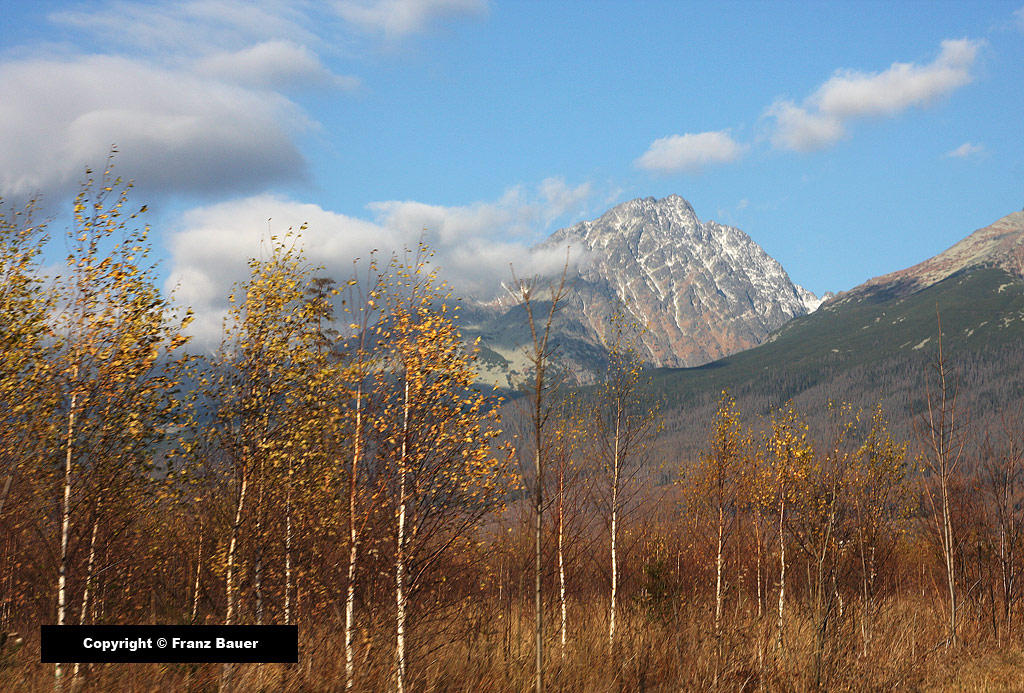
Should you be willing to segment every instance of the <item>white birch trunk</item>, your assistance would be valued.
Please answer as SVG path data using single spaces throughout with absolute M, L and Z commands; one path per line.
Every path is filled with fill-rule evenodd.
M 396 686 L 398 693 L 404 693 L 405 689 L 406 660 L 405 653 L 406 601 L 404 581 L 404 552 L 406 511 L 406 479 L 409 397 L 409 384 L 406 378 L 404 389 L 403 420 L 403 437 L 401 451 L 399 474 L 399 504 L 397 516 L 396 577 L 396 610 L 397 614 L 396 631 Z
M 564 559 L 563 545 L 564 537 L 564 476 L 563 471 L 560 467 L 559 474 L 558 522 L 557 545 L 559 573 L 560 607 L 561 612 L 560 635 L 561 655 L 564 659 L 567 636 L 567 617 L 566 594 Z
M 760 522 L 760 512 L 756 510 L 754 519 L 755 523 L 755 533 L 757 557 L 756 570 L 756 576 L 757 584 L 756 588 L 757 594 L 757 615 L 759 619 L 763 616 L 763 604 L 762 579 L 762 542 Z
M 947 581 L 950 605 L 950 641 L 954 648 L 957 644 L 957 605 L 955 587 L 954 547 L 950 514 L 948 486 L 948 480 L 944 474 L 942 481 L 943 525 L 943 546 L 946 565 Z
M 257 625 L 263 625 L 264 605 L 262 582 L 262 549 L 261 546 L 258 550 L 254 574 L 254 582 L 256 601 L 256 619 Z M 256 534 L 256 541 L 260 543 L 260 528 L 257 521 Z
M 780 573 L 778 607 L 778 623 L 777 644 L 780 650 L 783 646 L 784 616 L 785 590 L 786 564 L 784 533 L 785 501 L 785 488 L 783 485 L 780 507 L 779 538 L 780 556 Z
M 291 604 L 292 576 L 292 533 L 291 510 L 292 472 L 292 463 L 289 457 L 289 465 L 287 474 L 286 505 L 285 554 L 285 590 L 284 599 L 285 621 L 286 625 L 291 625 L 292 621 Z
M 228 551 L 225 583 L 227 608 L 226 612 L 225 625 L 233 625 L 235 610 L 234 569 L 238 535 L 240 528 L 247 488 L 247 474 L 243 471 L 236 510 Z
M 91 534 L 90 547 L 87 565 L 87 569 L 80 616 L 79 625 L 84 625 L 88 614 L 88 609 L 90 597 L 90 591 L 95 560 L 95 545 L 98 526 L 98 519 L 94 519 L 94 522 Z M 75 662 L 72 675 L 73 684 L 73 688 L 78 688 L 80 685 L 80 663 Z
M 362 387 L 361 383 L 357 386 L 356 401 L 356 413 L 354 447 L 349 477 L 349 553 L 347 581 L 345 621 L 345 652 L 346 690 L 351 690 L 354 683 L 354 663 L 353 640 L 354 610 L 354 592 L 357 561 L 357 533 L 355 516 L 356 504 L 356 478 L 361 451 L 361 403 Z
M 90 546 L 87 564 L 87 569 L 80 616 L 80 625 L 84 625 L 87 617 L 95 560 L 95 546 L 98 527 L 98 519 L 94 519 L 91 535 Z
M 57 626 L 65 624 L 66 596 L 67 555 L 70 527 L 70 508 L 73 441 L 77 400 L 77 393 L 72 393 L 68 419 L 68 431 L 66 441 L 65 474 L 63 493 L 60 564 L 58 569 L 57 602 Z M 63 669 L 61 663 L 55 663 L 54 669 L 55 681 L 55 690 L 60 691 L 63 687 Z M 77 380 L 77 366 L 72 377 Z
M 611 562 L 611 589 L 609 635 L 609 644 L 614 646 L 616 619 L 618 570 L 617 557 L 618 493 L 619 489 L 620 467 L 619 453 L 621 409 L 616 411 L 613 458 L 613 481 L 612 485 L 610 558 Z
M 720 630 L 722 609 L 722 588 L 723 566 L 723 533 L 724 529 L 723 524 L 723 510 L 720 504 L 718 510 L 718 515 L 716 563 L 716 581 L 715 630 L 716 636 L 720 634 Z

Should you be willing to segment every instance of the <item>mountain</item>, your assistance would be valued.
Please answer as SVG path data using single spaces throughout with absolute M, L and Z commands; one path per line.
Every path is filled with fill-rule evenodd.
M 806 416 L 822 427 L 828 400 L 869 408 L 879 403 L 891 416 L 896 431 L 907 439 L 913 439 L 913 420 L 925 409 L 925 382 L 935 374 L 932 367 L 937 354 L 938 326 L 941 319 L 943 351 L 960 387 L 960 406 L 978 424 L 990 423 L 1019 406 L 1024 396 L 1024 266 L 1021 261 L 1024 244 L 1024 213 L 1015 213 L 979 230 L 942 253 L 912 267 L 872 279 L 825 302 L 818 310 L 787 322 L 763 344 L 697 368 L 657 370 L 653 375 L 652 396 L 665 402 L 677 449 L 691 453 L 700 448 L 720 392 L 727 388 L 739 401 L 742 410 L 762 417 L 791 398 Z
M 977 230 L 945 251 L 914 266 L 874 278 L 840 296 L 840 300 L 882 295 L 896 298 L 909 295 L 938 283 L 955 273 L 976 267 L 989 267 L 998 268 L 1017 277 L 1024 277 L 1024 211 L 1013 213 L 984 228 Z
M 571 270 L 572 289 L 554 324 L 560 359 L 579 383 L 591 382 L 604 365 L 604 341 L 610 334 L 613 316 L 620 311 L 643 330 L 634 331 L 643 360 L 660 367 L 696 366 L 763 343 L 773 329 L 816 308 L 820 301 L 812 293 L 794 284 L 783 268 L 743 231 L 711 221 L 701 222 L 686 199 L 674 194 L 663 199 L 641 198 L 618 205 L 598 218 L 557 231 L 534 250 L 551 255 L 568 246 L 580 257 Z M 521 347 L 530 341 L 523 308 L 506 300 L 491 304 L 475 303 L 464 308 L 463 332 L 469 337 L 481 337 L 481 360 L 491 380 L 513 379 L 525 373 Z

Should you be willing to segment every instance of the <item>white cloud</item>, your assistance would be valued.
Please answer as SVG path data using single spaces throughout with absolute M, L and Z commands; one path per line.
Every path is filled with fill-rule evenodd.
M 1015 22 L 1018 29 L 1024 32 L 1024 6 L 1020 7 L 1022 8 L 1017 9 L 1014 13 Z
M 166 288 L 177 287 L 176 300 L 195 309 L 197 317 L 192 331 L 200 345 L 211 346 L 219 342 L 221 325 L 232 285 L 247 278 L 247 257 L 258 256 L 270 228 L 274 233 L 308 224 L 301 237 L 310 263 L 325 266 L 326 275 L 345 280 L 351 272 L 353 258 L 366 258 L 375 248 L 382 260 L 424 239 L 435 253 L 433 262 L 460 292 L 490 298 L 501 292 L 501 282 L 509 277 L 510 262 L 521 275 L 555 272 L 565 260 L 565 248 L 530 249 L 538 239 L 536 234 L 565 213 L 580 212 L 590 195 L 590 185 L 568 186 L 559 178 L 544 180 L 537 188 L 511 187 L 499 200 L 462 206 L 440 206 L 411 201 L 383 201 L 367 206 L 374 217 L 372 221 L 339 214 L 314 205 L 271 195 L 258 195 L 197 208 L 184 215 L 168 242 L 172 265 Z M 581 256 L 577 249 L 573 262 Z
M 789 100 L 779 100 L 767 109 L 766 116 L 774 119 L 773 144 L 779 148 L 806 151 L 822 148 L 833 144 L 844 136 L 849 122 L 859 118 L 895 115 L 915 106 L 926 106 L 972 81 L 971 71 L 982 43 L 966 39 L 943 40 L 939 56 L 929 64 L 895 63 L 880 73 L 866 73 L 850 70 L 839 70 L 799 105 Z
M 308 223 L 308 229 L 302 234 L 310 263 L 327 265 L 336 275 L 348 275 L 354 257 L 367 255 L 374 248 L 388 249 L 400 243 L 398 236 L 375 224 L 325 210 L 314 204 L 305 204 L 270 195 L 258 195 L 193 209 L 182 217 L 179 231 L 171 234 L 168 245 L 171 256 L 171 269 L 167 282 L 167 290 L 175 290 L 175 300 L 194 309 L 197 317 L 191 332 L 203 346 L 219 343 L 222 317 L 227 313 L 227 298 L 234 284 L 247 279 L 247 259 L 264 253 L 269 228 L 276 233 Z
M 669 136 L 655 140 L 646 152 L 635 161 L 635 165 L 641 168 L 662 173 L 688 172 L 695 173 L 712 164 L 732 162 L 741 156 L 746 148 L 734 140 L 727 131 L 717 131 Z
M 484 10 L 485 0 L 392 0 L 322 3 L 305 0 L 201 0 L 138 2 L 103 0 L 82 8 L 49 13 L 49 20 L 74 35 L 73 43 L 63 44 L 60 59 L 28 45 L 0 60 L 0 134 L 0 196 L 40 195 L 57 200 L 72 192 L 85 167 L 101 165 L 113 144 L 118 147 L 117 172 L 146 186 L 140 193 L 155 195 L 181 192 L 213 194 L 264 189 L 270 184 L 300 179 L 307 167 L 296 137 L 317 124 L 287 95 L 295 89 L 353 89 L 359 80 L 339 73 L 328 59 L 351 52 L 356 37 L 368 28 L 394 39 L 425 29 L 435 18 Z
M 483 13 L 487 7 L 485 0 L 341 0 L 335 3 L 336 10 L 343 19 L 369 32 L 380 33 L 389 38 L 397 38 L 423 31 L 434 21 L 443 17 Z
M 50 13 L 51 21 L 96 36 L 109 46 L 131 48 L 146 54 L 163 54 L 176 58 L 199 56 L 226 50 L 237 50 L 268 40 L 285 40 L 304 45 L 319 45 L 322 41 L 315 27 L 325 18 L 311 16 L 312 6 L 307 2 L 291 2 L 272 0 L 256 3 L 245 0 L 192 0 L 176 3 L 143 3 L 114 0 L 83 10 L 67 10 Z
M 954 158 L 968 158 L 979 154 L 983 152 L 984 148 L 982 145 L 969 142 L 965 142 L 958 147 L 946 153 L 945 157 Z
M 119 146 L 118 171 L 125 177 L 138 179 L 153 190 L 183 190 L 206 193 L 247 188 L 302 175 L 305 165 L 292 136 L 312 125 L 299 108 L 279 94 L 248 90 L 191 74 L 122 57 L 86 56 L 59 60 L 31 59 L 0 64 L 0 93 L 14 95 L 0 104 L 0 196 L 23 196 L 37 193 L 54 194 L 78 180 L 87 165 L 100 166 L 112 144 Z
M 310 49 L 288 41 L 274 40 L 260 43 L 238 51 L 217 53 L 197 60 L 196 68 L 199 73 L 224 81 L 254 88 L 265 88 L 284 91 L 296 86 L 322 87 L 344 89 L 354 89 L 360 82 L 354 77 L 338 75 L 330 71 Z
M 845 135 L 845 130 L 841 121 L 833 116 L 811 112 L 788 101 L 776 101 L 767 112 L 767 116 L 775 118 L 775 129 L 772 135 L 773 146 L 798 151 L 811 151 L 833 144 Z
M 910 63 L 894 63 L 888 70 L 875 74 L 868 74 L 855 71 L 842 71 L 837 73 L 820 87 L 811 100 L 821 112 L 843 119 L 858 117 L 896 114 L 912 106 L 926 105 L 971 81 L 970 69 L 975 61 L 980 44 L 964 39 L 943 41 L 941 52 L 937 59 L 928 65 L 920 66 Z
M 552 177 L 542 181 L 539 187 L 539 191 L 545 202 L 546 224 L 567 213 L 577 211 L 589 199 L 593 192 L 590 182 L 571 188 L 561 177 Z
M 324 38 L 344 22 L 317 2 L 275 0 L 255 4 L 238 0 L 189 0 L 182 3 L 111 0 L 80 9 L 50 13 L 50 21 L 71 31 L 82 46 L 99 44 L 101 53 L 88 53 L 66 45 L 59 58 L 28 47 L 0 61 L 0 92 L 9 96 L 0 103 L 0 196 L 21 197 L 38 194 L 55 201 L 72 192 L 85 167 L 101 165 L 112 146 L 117 145 L 117 173 L 140 182 L 146 196 L 183 192 L 213 194 L 264 189 L 269 185 L 301 179 L 307 168 L 297 137 L 317 125 L 286 93 L 296 88 L 351 89 L 358 80 L 335 73 L 316 51 L 332 49 Z

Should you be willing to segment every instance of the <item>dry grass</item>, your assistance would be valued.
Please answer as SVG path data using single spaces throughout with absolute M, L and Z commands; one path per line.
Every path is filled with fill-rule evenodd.
M 709 612 L 696 606 L 676 606 L 659 614 L 635 602 L 622 612 L 620 636 L 613 650 L 609 647 L 604 610 L 600 604 L 572 604 L 566 649 L 558 646 L 556 611 L 548 622 L 547 685 L 551 691 L 945 691 L 1024 691 L 1024 651 L 1018 646 L 995 650 L 980 624 L 964 623 L 962 646 L 948 649 L 944 646 L 943 616 L 926 601 L 907 599 L 880 604 L 866 649 L 857 611 L 848 607 L 842 617 L 833 620 L 823 641 L 818 638 L 820 624 L 806 611 L 792 610 L 785 626 L 785 644 L 781 650 L 776 646 L 777 630 L 773 617 L 759 618 L 734 607 L 717 638 Z M 410 665 L 411 691 L 526 691 L 532 689 L 532 612 L 527 608 L 501 610 L 480 603 L 417 630 Z M 298 665 L 235 665 L 231 691 L 335 691 L 344 689 L 344 669 L 340 630 L 323 627 L 302 630 Z M 212 691 L 220 688 L 221 665 L 137 665 L 96 665 L 85 671 L 80 691 Z M 391 663 L 393 647 L 389 625 L 382 621 L 359 635 L 357 691 L 393 690 Z M 53 691 L 52 666 L 38 664 L 38 644 L 30 642 L 0 670 L 0 687 L 4 690 Z

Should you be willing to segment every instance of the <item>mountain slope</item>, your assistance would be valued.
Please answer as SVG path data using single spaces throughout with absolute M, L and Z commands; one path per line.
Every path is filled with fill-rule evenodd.
M 957 272 L 976 267 L 994 267 L 999 268 L 1016 277 L 1024 276 L 1024 211 L 1013 213 L 984 228 L 979 229 L 940 254 L 911 267 L 874 278 L 836 298 L 841 299 L 877 295 L 896 297 L 909 295 L 933 285 Z
M 620 311 L 645 330 L 635 332 L 642 358 L 657 366 L 695 366 L 762 343 L 773 329 L 817 306 L 816 296 L 792 283 L 782 266 L 741 230 L 711 222 L 701 222 L 686 199 L 674 195 L 662 199 L 642 198 L 620 204 L 597 219 L 557 231 L 537 249 L 543 253 L 569 247 L 582 253 L 582 259 L 572 269 L 572 291 L 558 315 L 554 330 L 561 358 L 579 382 L 590 382 L 603 366 L 603 340 L 610 336 L 612 317 Z M 468 306 L 465 333 L 482 339 L 486 365 L 494 369 L 491 375 L 523 370 L 519 350 L 528 338 L 520 307 L 505 304 Z
M 936 352 L 939 318 L 942 326 L 943 349 L 958 374 L 964 406 L 973 410 L 976 421 L 990 420 L 1008 406 L 1016 406 L 1024 395 L 1024 285 L 1018 260 L 1024 243 L 1024 213 L 1015 213 L 973 234 L 943 253 L 913 267 L 873 279 L 829 301 L 812 314 L 797 317 L 775 332 L 765 344 L 695 369 L 663 369 L 654 374 L 654 390 L 673 410 L 674 425 L 687 450 L 701 443 L 684 432 L 696 418 L 709 417 L 718 394 L 725 388 L 741 399 L 751 413 L 763 415 L 793 397 L 800 409 L 819 418 L 829 399 L 870 407 L 879 402 L 899 420 L 898 429 L 909 437 L 912 417 L 924 407 L 924 384 Z

